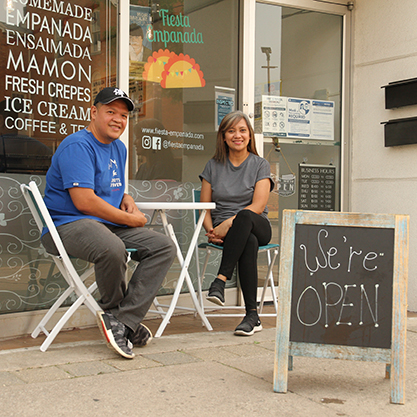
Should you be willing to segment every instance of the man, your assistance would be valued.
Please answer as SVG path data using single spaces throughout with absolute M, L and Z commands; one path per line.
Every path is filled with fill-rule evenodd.
M 143 45 L 144 36 L 142 27 L 140 25 L 132 24 L 130 27 L 130 61 L 141 62 L 146 62 L 151 55 L 152 51 L 148 48 Z
M 91 109 L 91 121 L 88 127 L 67 137 L 60 145 L 54 155 L 46 177 L 45 202 L 50 212 L 67 252 L 71 255 L 94 263 L 96 279 L 101 298 L 99 303 L 103 310 L 97 314 L 99 326 L 110 347 L 125 358 L 134 358 L 131 346 L 144 346 L 152 339 L 151 332 L 141 323 L 147 312 L 176 254 L 175 244 L 168 236 L 145 228 L 146 218 L 137 208 L 132 197 L 125 193 L 125 180 L 126 146 L 118 139 L 126 127 L 129 114 L 134 108 L 133 102 L 122 90 L 108 86 L 98 93 Z M 126 248 L 138 249 L 131 258 L 139 262 L 128 285 L 125 280 L 127 255 Z M 48 252 L 57 253 L 48 232 L 42 236 L 42 242 Z

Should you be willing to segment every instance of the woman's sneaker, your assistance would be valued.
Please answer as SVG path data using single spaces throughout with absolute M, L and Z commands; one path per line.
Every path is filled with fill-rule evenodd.
M 254 311 L 247 313 L 247 314 L 242 321 L 236 328 L 234 333 L 235 335 L 246 336 L 250 336 L 254 334 L 256 332 L 258 332 L 262 330 L 262 326 L 258 315 L 256 311 Z
M 225 282 L 217 278 L 212 282 L 212 283 L 209 289 L 208 295 L 207 295 L 206 299 L 211 302 L 221 306 L 224 306 L 225 301 L 224 294 Z

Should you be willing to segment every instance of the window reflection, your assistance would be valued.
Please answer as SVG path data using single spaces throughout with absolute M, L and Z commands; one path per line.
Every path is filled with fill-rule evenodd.
M 198 184 L 198 176 L 205 164 L 213 156 L 216 133 L 216 87 L 238 90 L 238 40 L 239 4 L 233 0 L 211 1 L 198 4 L 194 1 L 179 2 L 174 0 L 155 3 L 133 0 L 130 4 L 130 54 L 129 94 L 135 100 L 136 108 L 130 119 L 129 179 L 174 179 L 179 182 L 193 182 Z M 146 119 L 151 124 L 160 123 L 159 127 L 165 134 L 147 134 L 143 130 Z M 146 60 L 144 48 L 148 48 L 151 54 Z M 139 53 L 141 42 L 143 53 Z M 133 60 L 133 49 L 137 51 Z
M 4 99 L 0 104 L 0 172 L 5 173 L 32 173 L 45 174 L 49 166 L 53 151 L 44 143 L 32 137 L 22 134 L 12 125 L 10 130 L 5 123 L 8 123 L 10 118 L 16 119 L 19 113 L 7 109 L 7 104 Z
M 138 169 L 134 179 L 139 180 L 170 180 L 181 181 L 181 176 L 182 162 L 180 158 L 175 158 L 170 147 L 164 147 L 168 137 L 167 131 L 159 120 L 155 119 L 144 119 L 134 126 L 134 132 L 135 139 L 134 143 L 136 149 Z
M 117 3 L 106 0 L 77 0 L 76 4 L 67 1 L 62 9 L 62 2 L 13 1 L 3 2 L 5 7 L 0 8 L 0 54 L 3 64 L 0 69 L 0 170 L 3 174 L 0 183 L 0 249 L 0 314 L 34 310 L 48 307 L 65 291 L 66 283 L 40 244 L 39 234 L 19 189 L 19 184 L 34 180 L 42 191 L 44 187 L 44 175 L 49 167 L 51 158 L 61 141 L 68 135 L 87 126 L 90 118 L 91 99 L 103 86 L 116 85 L 117 18 Z M 88 266 L 83 262 L 74 266 L 81 272 Z M 67 305 L 73 301 L 68 298 Z

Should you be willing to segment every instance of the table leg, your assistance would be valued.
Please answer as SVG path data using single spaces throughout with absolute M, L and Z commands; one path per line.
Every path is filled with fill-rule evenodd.
M 200 217 L 199 221 L 196 226 L 185 260 L 184 259 L 174 232 L 172 225 L 168 223 L 165 212 L 161 210 L 160 213 L 164 228 L 167 233 L 175 243 L 177 250 L 177 256 L 181 266 L 181 271 L 170 305 L 166 314 L 155 335 L 155 337 L 160 337 L 169 321 L 175 309 L 184 280 L 186 281 L 195 309 L 200 316 L 204 324 L 209 331 L 213 329 L 207 318 L 202 310 L 195 293 L 194 287 L 188 272 L 188 269 L 194 249 L 198 239 L 199 231 L 201 228 L 204 217 L 204 212 Z

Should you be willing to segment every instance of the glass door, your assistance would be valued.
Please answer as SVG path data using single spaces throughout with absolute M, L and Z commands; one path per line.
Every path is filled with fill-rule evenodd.
M 279 243 L 282 213 L 284 209 L 339 211 L 342 206 L 342 183 L 343 171 L 342 126 L 344 79 L 344 16 L 340 14 L 286 6 L 276 4 L 257 2 L 255 7 L 254 50 L 254 121 L 255 131 L 264 142 L 264 156 L 269 160 L 277 185 L 274 191 L 278 198 L 270 202 L 270 217 L 275 226 L 274 238 Z M 312 7 L 318 3 L 311 1 Z M 339 7 L 346 13 L 346 8 Z

